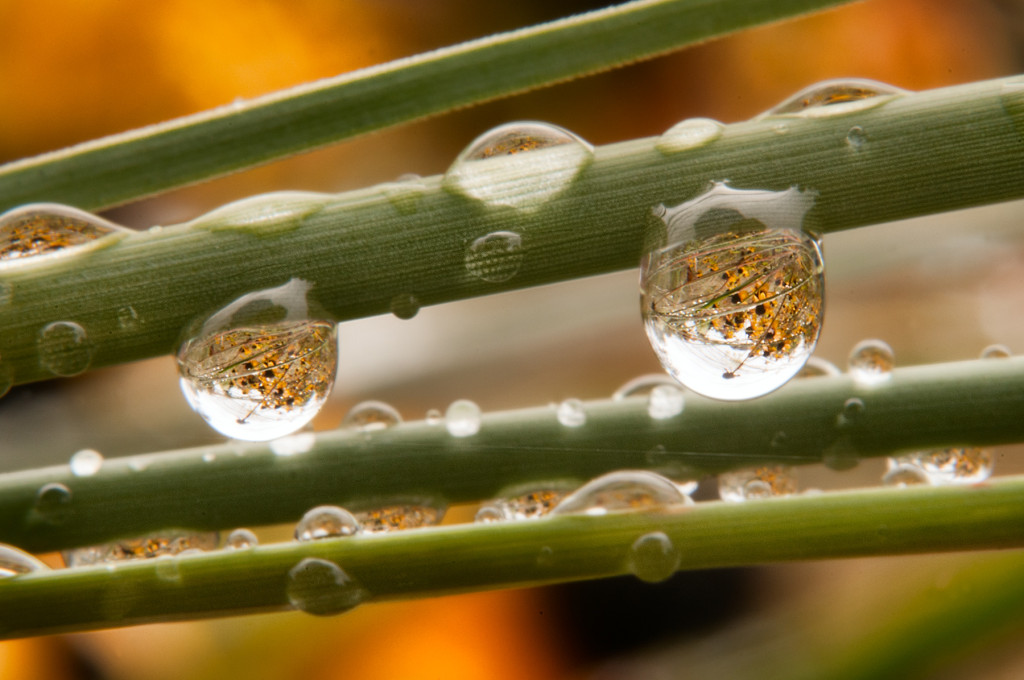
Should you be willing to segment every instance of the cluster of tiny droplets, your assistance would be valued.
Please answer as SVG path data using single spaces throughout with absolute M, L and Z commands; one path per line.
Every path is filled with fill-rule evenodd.
M 242 328 L 217 333 L 188 348 L 188 358 L 195 361 L 187 370 L 208 391 L 251 401 L 254 407 L 244 419 L 260 410 L 286 411 L 300 408 L 313 399 L 325 399 L 332 383 L 334 362 L 330 356 L 338 350 L 331 340 L 333 325 L 325 322 L 298 322 L 255 328 Z
M 660 286 L 653 296 L 651 313 L 666 316 L 673 330 L 688 341 L 698 343 L 715 342 L 744 350 L 747 357 L 722 375 L 728 379 L 738 375 L 748 357 L 761 356 L 770 359 L 784 359 L 800 347 L 814 342 L 819 330 L 822 299 L 817 264 L 802 241 L 800 232 L 768 231 L 751 234 L 722 234 L 702 243 L 698 249 L 683 247 L 666 251 L 652 280 Z
M 70 216 L 40 212 L 30 212 L 0 227 L 0 261 L 21 258 L 58 251 L 95 240 L 107 234 L 110 230 L 101 226 Z
M 364 532 L 375 533 L 413 529 L 437 524 L 441 516 L 440 510 L 426 506 L 400 506 L 391 506 L 354 514 L 362 526 Z

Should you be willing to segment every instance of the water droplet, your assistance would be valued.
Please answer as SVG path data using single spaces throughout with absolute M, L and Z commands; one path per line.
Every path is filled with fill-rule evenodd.
M 592 480 L 561 501 L 551 513 L 560 515 L 575 514 L 600 515 L 612 512 L 661 508 L 668 506 L 686 504 L 689 499 L 674 482 L 658 474 L 647 471 L 619 471 L 604 475 Z
M 923 470 L 915 465 L 903 465 L 899 464 L 893 459 L 889 459 L 887 470 L 882 479 L 883 484 L 887 486 L 903 487 L 917 485 L 927 484 L 929 480 Z
M 260 237 L 274 237 L 294 230 L 301 226 L 305 220 L 323 209 L 330 196 L 322 193 L 293 191 L 284 191 L 261 194 L 241 199 L 220 207 L 193 220 L 189 225 L 193 228 L 214 232 L 223 231 L 237 231 Z
M 750 499 L 782 496 L 794 494 L 797 489 L 795 479 L 790 468 L 785 466 L 764 466 L 762 467 L 744 469 L 721 473 L 718 478 L 720 498 L 724 501 L 731 502 L 740 502 Z
M 583 402 L 579 399 L 571 398 L 563 401 L 556 407 L 556 415 L 558 420 L 563 426 L 570 427 L 579 427 L 585 424 L 587 417 Z
M 426 188 L 421 178 L 413 173 L 399 177 L 399 181 L 382 184 L 380 188 L 397 212 L 402 215 L 411 215 L 417 213 L 422 197 L 426 192 Z
M 670 154 L 704 146 L 721 136 L 724 126 L 718 121 L 707 118 L 691 118 L 678 123 L 660 136 L 655 146 L 662 154 Z
M 648 414 L 653 419 L 661 420 L 674 417 L 683 412 L 685 405 L 685 399 L 683 391 L 679 387 L 672 385 L 658 385 L 651 390 L 648 401 Z
M 313 320 L 307 296 L 311 285 L 297 278 L 282 286 L 243 296 L 209 318 L 180 348 L 177 356 L 181 388 L 188 402 L 214 429 L 232 438 L 254 441 L 275 439 L 299 430 L 317 414 L 325 402 L 333 385 L 337 366 L 336 325 L 331 321 Z
M 855 468 L 860 462 L 860 456 L 858 450 L 849 437 L 844 435 L 839 437 L 827 446 L 822 454 L 822 463 L 831 470 L 843 471 Z M 848 427 L 844 420 L 844 416 L 839 415 L 839 427 Z
M 354 535 L 360 531 L 360 525 L 357 519 L 345 509 L 336 506 L 322 505 L 313 508 L 306 513 L 296 526 L 294 534 L 297 541 L 306 541 Z
M 356 519 L 360 522 L 363 532 L 370 533 L 379 533 L 412 529 L 435 525 L 441 521 L 445 512 L 445 506 L 439 505 L 402 504 L 384 507 L 355 514 Z
M 983 359 L 1004 358 L 1008 358 L 1012 356 L 1012 353 L 1007 346 L 1000 344 L 993 344 L 984 348 L 979 357 Z
M 885 382 L 891 379 L 894 365 L 894 353 L 888 344 L 881 340 L 875 339 L 866 339 L 856 344 L 851 351 L 848 361 L 848 371 L 853 380 L 861 386 L 874 386 Z
M 102 545 L 79 548 L 62 552 L 65 564 L 69 567 L 143 559 L 148 559 L 166 555 L 178 555 L 189 550 L 207 551 L 216 549 L 219 543 L 219 532 L 201 532 L 173 529 L 169 529 L 147 536 L 120 540 Z
M 202 461 L 208 463 L 213 463 L 216 459 L 216 454 L 212 453 L 213 452 L 209 452 L 202 455 Z
M 849 148 L 853 151 L 860 151 L 864 146 L 867 141 L 867 135 L 863 128 L 858 126 L 851 127 L 846 136 L 846 142 Z
M 258 537 L 251 530 L 243 528 L 239 528 L 230 532 L 225 540 L 225 549 L 234 550 L 241 550 L 255 547 L 259 544 Z
M 481 411 L 478 405 L 469 400 L 461 399 L 453 402 L 448 408 L 445 415 L 445 424 L 448 431 L 452 436 L 461 438 L 475 435 L 481 427 Z
M 626 382 L 613 393 L 612 399 L 616 401 L 620 401 L 628 397 L 649 393 L 655 387 L 661 385 L 673 386 L 679 388 L 679 384 L 675 379 L 664 373 L 653 373 L 641 375 Z
M 891 100 L 894 96 L 906 94 L 906 90 L 888 84 L 866 79 L 838 79 L 820 82 L 802 90 L 759 116 L 758 119 L 768 116 L 790 114 L 809 117 L 816 117 L 845 114 L 863 110 L 883 104 Z
M 865 403 L 859 398 L 853 397 L 848 399 L 844 402 L 839 421 L 840 426 L 851 425 L 857 422 L 865 410 Z
M 492 500 L 485 504 L 478 512 L 476 518 L 477 522 L 488 521 L 523 520 L 536 519 L 546 516 L 559 504 L 566 495 L 564 491 L 557 489 L 539 489 L 521 493 L 517 492 L 510 492 L 497 499 Z
M 502 508 L 494 505 L 483 505 L 477 512 L 474 518 L 474 522 L 479 523 L 490 523 L 508 520 Z
M 157 557 L 154 562 L 154 568 L 157 578 L 162 581 L 170 583 L 180 582 L 181 578 L 181 573 L 179 563 L 174 556 L 165 554 Z
M 0 544 L 0 579 L 8 578 L 37 571 L 46 571 L 50 569 L 44 563 L 28 553 L 9 545 Z
M 417 297 L 411 294 L 397 294 L 391 300 L 389 306 L 391 313 L 397 318 L 403 320 L 408 320 L 414 318 L 417 314 L 421 306 Z
M 304 558 L 288 572 L 286 592 L 289 601 L 294 608 L 307 613 L 319 616 L 335 615 L 350 610 L 368 599 L 369 592 L 337 565 L 330 561 L 318 558 Z
M 54 204 L 29 204 L 11 210 L 0 215 L 0 263 L 6 264 L 24 259 L 73 252 L 82 252 L 84 246 L 112 234 L 127 234 L 131 231 L 86 212 L 71 207 Z
M 915 467 L 921 471 L 929 483 L 936 485 L 961 484 L 972 484 L 984 481 L 991 475 L 993 467 L 992 453 L 987 449 L 974 447 L 958 447 L 944 449 L 921 451 L 890 459 L 890 467 Z
M 841 375 L 841 371 L 835 365 L 828 361 L 815 356 L 809 357 L 804 365 L 796 375 L 797 378 L 818 377 L 835 377 Z
M 679 567 L 681 558 L 680 553 L 667 535 L 662 532 L 652 532 L 642 536 L 633 543 L 629 551 L 627 565 L 629 571 L 642 581 L 650 583 L 656 583 L 664 581 L 671 577 Z
M 443 185 L 446 189 L 489 205 L 507 206 L 524 211 L 535 210 L 567 189 L 593 158 L 593 149 L 589 144 L 565 129 L 545 123 L 519 122 L 500 126 L 478 137 L 457 158 L 445 175 Z
M 362 432 L 369 432 L 381 430 L 397 425 L 402 422 L 401 416 L 395 408 L 384 402 L 369 400 L 358 403 L 349 410 L 342 422 L 341 427 L 345 429 L 351 429 Z
M 131 330 L 137 328 L 139 324 L 139 316 L 136 310 L 130 304 L 119 308 L 117 311 L 118 326 L 123 330 Z
M 823 262 L 818 240 L 801 229 L 803 218 L 814 202 L 814 194 L 794 188 L 780 192 L 734 189 L 717 182 L 705 193 L 674 208 L 657 207 L 648 240 L 653 249 L 641 261 L 641 302 L 646 331 L 657 356 L 669 374 L 691 390 L 716 399 L 737 400 L 754 398 L 775 390 L 795 375 L 812 353 L 820 333 L 824 290 Z
M 56 376 L 68 377 L 77 375 L 87 370 L 91 362 L 95 349 L 83 326 L 71 321 L 57 321 L 47 325 L 40 331 L 37 341 L 40 365 Z
M 34 507 L 39 516 L 50 524 L 59 524 L 65 521 L 71 509 L 72 493 L 68 487 L 60 483 L 49 483 L 42 486 L 37 492 Z
M 316 442 L 316 435 L 310 432 L 294 434 L 273 440 L 268 444 L 271 450 L 276 456 L 287 457 L 297 455 L 309 452 L 314 446 Z
M 433 426 L 440 425 L 444 421 L 444 417 L 440 410 L 436 409 L 429 409 L 425 415 L 425 422 L 429 425 Z
M 104 460 L 103 456 L 98 452 L 92 449 L 84 449 L 77 452 L 71 456 L 69 463 L 73 476 L 82 477 L 91 476 L 97 473 L 102 467 Z
M 519 270 L 523 260 L 522 239 L 517 233 L 506 231 L 497 231 L 476 239 L 468 247 L 465 256 L 465 265 L 470 274 L 485 281 L 495 283 L 510 280 Z

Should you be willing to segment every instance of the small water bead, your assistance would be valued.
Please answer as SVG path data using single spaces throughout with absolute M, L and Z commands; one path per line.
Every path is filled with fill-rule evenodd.
M 524 257 L 521 237 L 517 233 L 508 231 L 497 231 L 478 238 L 471 242 L 466 251 L 465 258 L 465 265 L 468 272 L 479 279 L 494 283 L 506 281 L 514 277 L 520 268 Z
M 553 514 L 564 515 L 573 514 L 602 515 L 612 512 L 652 509 L 685 504 L 691 501 L 674 482 L 653 472 L 636 470 L 612 472 L 592 480 L 565 498 L 552 510 Z
M 795 377 L 799 378 L 816 377 L 834 377 L 842 375 L 840 369 L 830 362 L 815 356 L 810 356 Z
M 801 230 L 804 216 L 814 202 L 814 194 L 793 188 L 780 192 L 735 189 L 716 182 L 707 192 L 674 208 L 657 207 L 647 242 L 654 248 L 641 261 L 641 307 L 649 340 L 666 371 L 685 386 L 704 396 L 725 400 L 751 399 L 775 390 L 797 374 L 814 349 L 820 333 L 823 308 L 824 283 L 822 254 L 817 239 Z
M 325 616 L 339 614 L 352 609 L 369 598 L 369 592 L 335 563 L 319 558 L 304 558 L 288 572 L 286 592 L 289 601 L 294 608 L 312 615 Z
M 864 386 L 874 386 L 885 382 L 891 379 L 894 365 L 894 354 L 890 346 L 882 340 L 876 339 L 866 339 L 856 344 L 851 351 L 848 361 L 848 371 L 852 379 L 858 384 Z
M 294 434 L 273 440 L 269 444 L 270 449 L 276 456 L 287 457 L 301 454 L 309 452 L 314 446 L 316 442 L 316 437 L 314 433 L 308 432 Z
M 403 320 L 408 320 L 414 318 L 417 314 L 421 306 L 417 296 L 410 294 L 398 294 L 393 297 L 389 304 L 389 311 L 397 318 Z
M 670 154 L 704 146 L 721 136 L 724 126 L 718 121 L 707 118 L 691 118 L 678 123 L 660 136 L 655 146 L 662 154 Z
M 587 418 L 585 408 L 582 400 L 571 398 L 563 401 L 556 407 L 556 416 L 560 424 L 567 427 L 579 427 L 585 424 Z
M 853 126 L 848 132 L 846 136 L 846 142 L 849 148 L 853 151 L 860 151 L 864 146 L 867 141 L 867 135 L 863 128 L 859 126 Z
M 894 465 L 919 468 L 930 484 L 937 485 L 962 484 L 972 484 L 984 481 L 992 474 L 993 462 L 991 451 L 987 449 L 974 447 L 959 447 L 917 452 L 891 459 Z
M 104 460 L 103 455 L 92 449 L 83 449 L 72 455 L 69 462 L 72 474 L 77 477 L 85 477 L 95 475 L 102 467 Z
M 394 505 L 354 514 L 361 526 L 361 530 L 366 533 L 381 533 L 419 528 L 438 524 L 444 516 L 445 508 L 437 506 L 419 505 Z
M 41 329 L 37 338 L 40 365 L 55 376 L 70 377 L 80 374 L 90 367 L 95 349 L 94 344 L 82 326 L 72 321 L 59 321 L 48 324 Z
M 255 547 L 259 544 L 258 537 L 251 530 L 243 528 L 239 528 L 230 532 L 226 538 L 224 548 L 230 550 L 241 550 Z
M 924 471 L 919 467 L 915 465 L 908 465 L 900 464 L 894 459 L 888 459 L 887 464 L 887 470 L 882 479 L 883 484 L 887 486 L 902 487 L 928 484 L 929 480 Z
M 479 523 L 489 523 L 503 521 L 509 519 L 506 515 L 503 508 L 493 505 L 484 505 L 475 513 L 474 522 Z
M 639 538 L 631 545 L 628 556 L 627 565 L 629 571 L 642 581 L 650 583 L 657 583 L 665 581 L 673 575 L 680 565 L 681 555 L 669 537 L 664 532 L 653 532 L 644 535 Z
M 865 405 L 862 399 L 855 397 L 847 399 L 844 403 L 840 417 L 840 425 L 851 425 L 859 419 L 865 410 Z
M 80 247 L 114 233 L 130 233 L 130 230 L 78 209 L 56 204 L 29 204 L 0 214 L 0 263 L 56 254 Z
M 792 475 L 792 469 L 786 466 L 763 466 L 762 467 L 743 469 L 722 473 L 718 476 L 719 492 L 721 500 L 729 502 L 741 502 L 749 499 L 773 497 L 790 495 L 796 493 L 797 488 L 795 479 Z
M 563 128 L 541 122 L 517 122 L 500 126 L 478 137 L 460 154 L 444 176 L 443 185 L 446 189 L 488 205 L 509 207 L 524 211 L 534 211 L 566 190 L 593 158 L 593 149 L 588 143 Z
M 341 424 L 341 429 L 350 429 L 362 432 L 370 432 L 382 430 L 398 425 L 402 422 L 401 416 L 395 408 L 384 402 L 372 400 L 366 400 L 355 405 L 348 411 Z
M 359 532 L 361 528 L 359 521 L 351 513 L 344 509 L 336 506 L 324 505 L 311 508 L 301 519 L 296 526 L 294 534 L 297 541 L 309 541 L 337 537 L 350 536 Z
M 219 533 L 215 531 L 211 532 L 201 532 L 175 529 L 171 529 L 143 537 L 125 539 L 101 545 L 74 549 L 62 552 L 65 564 L 69 567 L 143 559 L 149 559 L 165 555 L 178 555 L 190 550 L 208 551 L 216 549 L 219 543 Z
M 30 554 L 12 546 L 0 543 L 0 579 L 4 579 L 38 571 L 48 571 L 49 567 L 45 564 Z
M 1007 346 L 1000 344 L 995 344 L 987 346 L 983 349 L 979 358 L 986 359 L 1009 358 L 1012 357 L 1012 353 Z
M 448 408 L 445 415 L 445 425 L 447 430 L 452 436 L 460 438 L 472 436 L 478 433 L 481 426 L 481 411 L 478 405 L 469 400 L 461 399 L 453 402 Z
M 836 115 L 864 110 L 887 102 L 894 96 L 906 94 L 906 90 L 884 83 L 867 79 L 837 79 L 823 81 L 804 89 L 767 111 L 759 117 L 791 114 L 812 117 Z
M 648 401 L 647 413 L 652 419 L 661 420 L 674 417 L 683 412 L 685 405 L 685 397 L 682 389 L 674 385 L 658 385 L 651 390 Z
M 429 409 L 425 415 L 425 423 L 432 426 L 441 425 L 444 421 L 444 416 L 439 409 Z
M 232 438 L 254 441 L 275 439 L 299 430 L 317 414 L 325 402 L 333 385 L 337 366 L 336 326 L 333 322 L 315 319 L 308 297 L 311 285 L 299 279 L 293 279 L 283 286 L 243 296 L 209 318 L 180 348 L 177 357 L 182 391 L 190 405 L 215 429 Z
M 60 483 L 49 483 L 44 485 L 37 491 L 34 508 L 40 517 L 50 524 L 59 524 L 66 520 L 71 508 L 72 493 L 68 487 Z
M 648 393 L 656 387 L 660 385 L 665 385 L 680 388 L 680 383 L 670 376 L 664 373 L 652 373 L 641 375 L 628 381 L 618 388 L 612 395 L 612 399 L 616 401 L 620 401 L 628 397 L 635 396 Z
M 138 312 L 130 305 L 118 308 L 117 313 L 118 326 L 123 330 L 131 330 L 137 328 L 140 322 Z

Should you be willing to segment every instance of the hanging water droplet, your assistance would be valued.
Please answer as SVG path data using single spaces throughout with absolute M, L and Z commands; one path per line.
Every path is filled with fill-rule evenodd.
M 846 136 L 846 142 L 849 148 L 853 151 L 859 151 L 863 148 L 867 141 L 867 135 L 863 128 L 858 126 L 851 127 Z
M 663 508 L 667 506 L 686 504 L 689 499 L 674 482 L 658 474 L 647 471 L 618 471 L 601 476 L 589 482 L 562 500 L 551 513 L 561 515 L 574 514 L 601 515 L 611 512 Z
M 510 520 L 515 521 L 541 518 L 553 511 L 565 496 L 565 492 L 559 489 L 538 489 L 523 493 L 511 492 L 488 502 L 478 512 L 475 521 L 481 522 Z
M 48 571 L 49 567 L 32 555 L 10 545 L 0 544 L 0 579 L 4 579 L 38 571 Z
M 355 514 L 363 532 L 370 533 L 379 533 L 419 528 L 438 524 L 443 517 L 446 509 L 443 505 L 402 504 L 388 506 Z
M 71 321 L 58 321 L 49 324 L 42 328 L 37 338 L 40 366 L 57 376 L 68 377 L 77 375 L 87 370 L 92 361 L 95 348 L 82 325 Z
M 434 426 L 439 425 L 444 422 L 444 417 L 440 410 L 436 409 L 429 409 L 425 415 L 425 421 L 427 425 Z
M 764 466 L 756 468 L 750 468 L 721 473 L 718 478 L 719 490 L 719 496 L 723 501 L 732 502 L 741 502 L 749 499 L 773 497 L 795 494 L 798 486 L 790 468 L 785 466 Z
M 790 114 L 811 117 L 838 115 L 860 111 L 886 103 L 895 96 L 908 93 L 903 89 L 876 81 L 865 79 L 838 79 L 823 81 L 804 89 L 757 117 Z
M 370 400 L 359 403 L 352 407 L 346 415 L 341 424 L 342 429 L 350 429 L 362 432 L 369 432 L 381 430 L 400 424 L 402 420 L 401 416 L 395 408 L 384 402 Z
M 888 344 L 881 340 L 875 339 L 866 339 L 856 344 L 851 351 L 848 361 L 848 371 L 852 379 L 861 386 L 874 386 L 885 382 L 891 379 L 894 365 L 894 353 Z
M 814 202 L 814 194 L 794 188 L 780 192 L 734 189 L 717 182 L 705 193 L 674 208 L 657 207 L 648 240 L 652 249 L 641 261 L 641 305 L 647 333 L 657 356 L 669 374 L 691 390 L 716 399 L 737 400 L 754 398 L 775 390 L 795 375 L 812 353 L 820 333 L 824 287 L 822 256 L 817 238 L 800 230 L 804 217 Z
M 835 365 L 828 361 L 815 356 L 809 357 L 804 365 L 796 375 L 797 378 L 816 377 L 835 377 L 841 375 L 841 371 Z
M 645 374 L 629 380 L 617 389 L 612 395 L 612 399 L 616 401 L 620 401 L 628 397 L 649 393 L 655 386 L 664 385 L 680 388 L 680 385 L 676 380 L 664 373 L 652 373 L 650 374 Z
M 74 476 L 81 477 L 91 476 L 97 473 L 102 467 L 104 460 L 103 455 L 92 449 L 84 449 L 77 452 L 71 456 L 69 463 L 71 471 Z
M 417 297 L 411 294 L 397 294 L 391 300 L 389 306 L 391 313 L 397 318 L 403 320 L 408 320 L 414 318 L 417 314 L 420 308 L 420 303 Z
M 882 479 L 883 484 L 887 486 L 902 487 L 927 484 L 929 481 L 927 476 L 922 469 L 914 465 L 904 465 L 897 463 L 895 459 L 890 458 L 887 462 L 887 470 Z
M 478 137 L 457 158 L 443 178 L 443 188 L 489 205 L 506 206 L 525 211 L 535 210 L 567 189 L 593 158 L 593 149 L 589 144 L 565 129 L 545 123 L 533 122 L 518 122 L 500 126 Z
M 672 385 L 658 385 L 651 390 L 648 401 L 648 414 L 652 419 L 661 420 L 674 417 L 683 412 L 685 405 L 685 397 L 683 391 L 679 387 Z
M 336 506 L 322 505 L 313 508 L 306 513 L 296 526 L 294 534 L 297 541 L 308 541 L 321 539 L 354 535 L 359 532 L 361 528 L 357 519 L 345 509 Z
M 585 408 L 582 400 L 571 398 L 563 401 L 556 407 L 556 416 L 560 424 L 567 427 L 579 427 L 585 424 L 587 418 Z
M 335 615 L 350 610 L 368 599 L 370 594 L 360 583 L 351 577 L 335 563 L 319 558 L 304 558 L 288 572 L 286 594 L 291 605 L 300 611 L 319 616 Z
M 43 520 L 50 524 L 59 524 L 65 521 L 71 509 L 72 493 L 68 487 L 60 483 L 49 483 L 41 486 L 36 495 L 34 509 Z
M 627 560 L 627 569 L 643 582 L 656 583 L 664 581 L 671 577 L 679 567 L 681 559 L 680 553 L 668 536 L 662 532 L 653 532 L 644 535 L 637 539 L 630 548 Z
M 69 567 L 143 559 L 148 559 L 166 555 L 177 555 L 190 550 L 210 551 L 216 549 L 219 543 L 219 533 L 215 531 L 211 532 L 201 532 L 173 529 L 169 529 L 147 536 L 120 540 L 101 545 L 79 548 L 62 552 L 64 562 Z
M 139 317 L 138 313 L 133 306 L 129 305 L 118 308 L 117 313 L 118 326 L 123 330 L 131 330 L 137 328 L 139 324 Z
M 269 444 L 271 450 L 276 456 L 287 457 L 297 455 L 309 452 L 314 446 L 316 442 L 316 435 L 310 432 L 304 432 L 291 435 L 272 440 Z
M 497 231 L 476 239 L 468 246 L 465 256 L 465 266 L 469 273 L 482 280 L 495 283 L 510 280 L 519 270 L 523 260 L 522 238 L 517 233 L 506 231 Z
M 853 397 L 846 400 L 843 405 L 838 421 L 839 426 L 849 426 L 854 424 L 859 420 L 865 409 L 865 403 L 859 398 Z
M 934 485 L 963 484 L 972 484 L 984 481 L 991 475 L 993 467 L 992 453 L 987 449 L 974 447 L 956 447 L 951 448 L 916 452 L 891 459 L 890 466 L 915 467 L 921 471 L 929 482 Z
M 11 210 L 0 215 L 0 264 L 24 259 L 85 250 L 84 246 L 114 233 L 127 234 L 132 231 L 91 214 L 71 207 L 55 204 L 29 204 Z
M 704 146 L 721 136 L 724 126 L 718 121 L 707 118 L 691 118 L 678 123 L 660 136 L 655 146 L 662 154 L 670 154 Z
M 481 426 L 481 411 L 478 405 L 469 400 L 461 399 L 453 402 L 448 408 L 445 415 L 445 423 L 447 431 L 454 437 L 467 437 L 477 434 Z
M 1012 353 L 1007 346 L 1000 344 L 993 344 L 984 348 L 979 357 L 983 359 L 1004 358 L 1008 358 L 1012 356 Z
M 251 530 L 243 528 L 239 528 L 230 532 L 225 540 L 224 549 L 235 550 L 241 550 L 255 547 L 259 544 L 258 537 Z
M 283 286 L 243 296 L 209 318 L 180 348 L 177 356 L 181 388 L 189 404 L 215 429 L 232 438 L 254 441 L 275 439 L 299 430 L 315 416 L 326 401 L 334 381 L 337 364 L 336 326 L 333 322 L 315 319 L 307 298 L 311 285 L 304 281 L 293 279 Z

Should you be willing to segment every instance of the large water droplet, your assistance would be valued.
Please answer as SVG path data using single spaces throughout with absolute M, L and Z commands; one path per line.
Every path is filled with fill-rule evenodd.
M 165 555 L 177 555 L 187 551 L 196 550 L 207 551 L 216 549 L 219 543 L 219 532 L 201 532 L 173 529 L 169 529 L 147 536 L 120 540 L 106 544 L 80 548 L 62 552 L 65 564 L 69 567 L 153 558 Z
M 645 582 L 656 583 L 664 581 L 671 577 L 679 567 L 681 557 L 679 552 L 667 535 L 662 532 L 652 532 L 642 536 L 633 543 L 628 554 L 627 567 L 636 577 Z
M 461 438 L 475 435 L 481 427 L 481 411 L 478 405 L 472 401 L 464 399 L 453 401 L 448 408 L 445 415 L 445 424 L 448 431 L 452 436 Z
M 907 90 L 876 81 L 865 79 L 837 79 L 823 81 L 802 90 L 759 116 L 760 119 L 766 116 L 791 114 L 809 117 L 816 117 L 838 115 L 860 111 L 883 104 L 891 100 L 894 96 L 906 94 Z
M 315 507 L 308 511 L 297 524 L 294 533 L 296 540 L 306 541 L 354 535 L 360 531 L 360 523 L 354 516 L 345 509 L 335 506 L 324 505 Z
M 465 265 L 470 274 L 485 281 L 498 283 L 509 280 L 519 271 L 523 260 L 522 239 L 517 233 L 506 231 L 497 231 L 476 239 L 468 246 L 465 256 Z
M 282 286 L 243 296 L 209 318 L 180 348 L 177 356 L 182 391 L 191 406 L 216 430 L 235 439 L 264 441 L 278 438 L 296 431 L 308 423 L 325 403 L 334 381 L 337 365 L 336 325 L 332 322 L 313 318 L 307 296 L 311 285 L 297 278 Z
M 382 430 L 400 424 L 402 420 L 401 416 L 395 408 L 384 402 L 370 400 L 359 403 L 352 407 L 343 419 L 341 427 L 347 429 L 351 429 L 363 432 L 368 432 Z
M 269 447 L 274 454 L 281 457 L 287 457 L 309 452 L 314 446 L 316 442 L 316 436 L 311 432 L 304 432 L 283 437 L 273 440 L 269 443 Z
M 720 498 L 724 501 L 731 502 L 740 502 L 750 499 L 790 495 L 796 493 L 797 488 L 795 479 L 790 468 L 785 466 L 764 466 L 762 467 L 737 470 L 720 474 L 718 478 Z
M 601 476 L 587 483 L 561 501 L 552 512 L 559 515 L 576 514 L 601 515 L 611 512 L 652 509 L 675 505 L 685 504 L 690 500 L 674 482 L 658 474 L 647 471 L 618 471 Z
M 875 339 L 866 339 L 856 344 L 851 351 L 848 361 L 848 371 L 852 379 L 861 386 L 874 386 L 885 382 L 891 379 L 894 365 L 894 353 L 888 344 L 881 340 Z
M 535 210 L 567 189 L 593 158 L 593 149 L 589 144 L 565 129 L 545 123 L 533 122 L 518 122 L 500 126 L 478 137 L 457 158 L 444 177 L 443 187 L 488 205 L 506 206 L 525 211 Z
M 922 451 L 896 457 L 889 461 L 890 468 L 899 467 L 913 467 L 920 471 L 932 485 L 971 484 L 984 481 L 991 475 L 993 467 L 992 453 L 987 449 L 974 447 L 956 447 L 944 449 Z
M 704 146 L 721 136 L 724 126 L 718 121 L 707 118 L 691 118 L 678 123 L 660 136 L 655 147 L 664 154 L 670 154 Z
M 492 500 L 483 505 L 476 514 L 475 521 L 482 522 L 537 519 L 545 516 L 551 512 L 565 496 L 565 492 L 557 489 L 541 489 L 520 493 L 513 493 L 498 499 Z
M 289 601 L 293 607 L 304 612 L 319 616 L 327 616 L 341 613 L 351 609 L 368 599 L 369 592 L 333 562 L 318 558 L 305 558 L 288 572 L 286 592 Z
M 71 509 L 72 493 L 68 487 L 60 483 L 49 483 L 42 486 L 37 492 L 34 507 L 39 516 L 49 524 L 59 524 L 65 521 Z
M 585 408 L 582 401 L 574 398 L 563 400 L 556 408 L 556 416 L 560 424 L 567 427 L 579 427 L 585 424 L 587 418 Z
M 91 476 L 97 473 L 102 467 L 104 460 L 103 456 L 99 452 L 92 449 L 82 449 L 71 456 L 69 463 L 71 471 L 74 476 L 81 477 Z
M 716 182 L 709 191 L 674 208 L 658 207 L 648 242 L 654 247 L 641 261 L 641 302 L 646 331 L 656 354 L 668 373 L 688 388 L 709 397 L 726 400 L 751 399 L 775 390 L 795 375 L 812 353 L 820 333 L 824 287 L 822 254 L 817 239 L 801 230 L 803 218 L 815 200 L 813 194 L 793 188 L 780 192 L 734 189 Z
M 1000 344 L 992 344 L 984 348 L 979 357 L 983 359 L 1004 358 L 1008 358 L 1012 356 L 1012 352 L 1007 346 Z
M 650 374 L 645 374 L 629 380 L 617 389 L 612 395 L 612 399 L 616 401 L 620 401 L 628 397 L 646 394 L 653 390 L 654 386 L 665 385 L 679 388 L 678 381 L 664 373 L 652 373 Z
M 91 363 L 95 348 L 91 340 L 82 326 L 72 321 L 57 321 L 47 325 L 40 330 L 37 340 L 40 365 L 54 375 L 66 377 L 75 376 L 87 370 Z
M 683 412 L 685 405 L 685 397 L 682 389 L 675 385 L 658 385 L 651 390 L 648 401 L 648 414 L 652 419 L 661 420 L 674 417 Z
M 31 204 L 13 209 L 0 215 L 0 264 L 28 258 L 84 250 L 83 246 L 114 233 L 127 234 L 131 231 L 86 212 L 66 206 L 54 204 Z
M 248 529 L 243 528 L 239 528 L 230 532 L 225 540 L 225 549 L 234 550 L 241 550 L 256 547 L 258 544 L 258 538 L 255 533 Z
M 32 572 L 49 570 L 48 566 L 30 554 L 7 544 L 0 544 L 0 580 Z
M 356 513 L 355 517 L 360 522 L 363 532 L 370 533 L 379 533 L 412 529 L 435 525 L 440 522 L 444 515 L 445 509 L 443 505 L 400 504 L 383 507 L 373 510 Z

